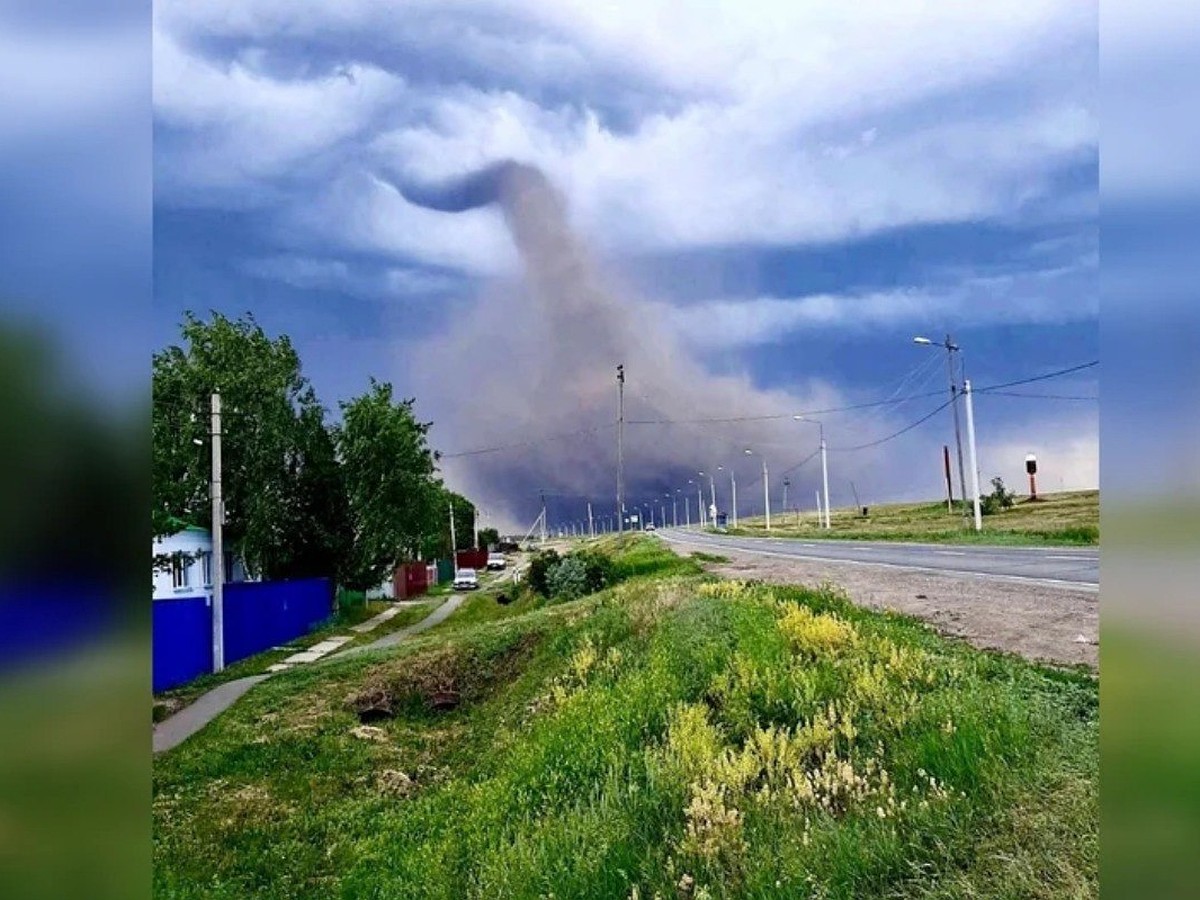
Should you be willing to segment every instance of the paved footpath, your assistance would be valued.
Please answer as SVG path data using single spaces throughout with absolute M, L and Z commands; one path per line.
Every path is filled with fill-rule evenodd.
M 270 667 L 267 674 L 250 676 L 225 683 L 200 696 L 195 702 L 153 727 L 153 753 L 159 753 L 173 748 L 197 732 L 240 699 L 246 692 L 275 673 L 292 667 L 394 646 L 408 637 L 440 624 L 462 604 L 463 596 L 453 595 L 427 616 L 413 624 L 368 644 L 336 653 L 332 652 L 354 638 L 350 637 L 336 637 L 327 639 Z M 401 607 L 390 608 L 374 618 L 350 629 L 362 633 L 371 630 L 362 627 L 371 623 L 372 629 L 396 615 Z

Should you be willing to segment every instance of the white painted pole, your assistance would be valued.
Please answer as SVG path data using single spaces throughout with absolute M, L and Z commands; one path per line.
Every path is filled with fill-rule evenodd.
M 820 442 L 823 478 L 823 490 L 825 498 L 824 526 L 827 530 L 831 528 L 829 499 L 829 487 L 827 461 L 827 449 L 822 427 Z
M 685 527 L 690 528 L 691 525 L 690 520 L 690 499 L 685 493 L 684 497 L 685 507 Z
M 822 501 L 820 489 L 813 492 L 816 498 L 818 526 L 821 527 L 823 523 Z
M 697 485 L 698 495 L 699 527 L 703 528 L 705 524 L 705 515 L 703 501 L 702 486 L 699 482 Z
M 225 668 L 224 657 L 223 603 L 225 575 L 223 539 L 224 511 L 223 501 L 221 440 L 222 436 L 221 415 L 221 395 L 215 391 L 211 397 L 211 484 L 210 493 L 211 501 L 213 556 L 212 644 L 213 648 L 213 672 L 220 672 Z
M 764 492 L 765 527 L 768 532 L 771 528 L 770 509 L 769 480 L 767 463 L 764 456 L 762 461 Z
M 979 473 L 977 457 L 975 427 L 973 411 L 973 396 L 970 380 L 964 380 L 964 387 L 970 460 L 972 476 L 974 516 L 974 527 L 977 532 L 982 531 L 982 519 L 980 497 Z
M 588 528 L 590 537 L 595 538 L 595 530 L 591 503 L 589 500 L 587 504 L 588 520 Z
M 731 486 L 732 504 L 731 508 L 733 520 L 733 527 L 738 527 L 737 510 L 737 505 L 736 482 L 735 476 L 731 468 Z

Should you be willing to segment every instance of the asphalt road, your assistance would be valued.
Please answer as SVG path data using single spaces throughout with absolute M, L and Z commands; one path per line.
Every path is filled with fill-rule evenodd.
M 757 554 L 978 577 L 1029 581 L 1087 590 L 1099 590 L 1099 548 L 985 546 L 839 540 L 812 540 L 776 538 L 745 538 L 676 529 L 665 529 L 657 532 L 663 539 L 682 548 L 718 552 L 723 548 Z

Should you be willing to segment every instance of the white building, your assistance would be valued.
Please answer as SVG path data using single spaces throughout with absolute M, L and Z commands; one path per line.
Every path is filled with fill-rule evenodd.
M 153 599 L 211 595 L 214 569 L 212 562 L 212 539 L 209 530 L 198 526 L 188 526 L 177 533 L 154 540 L 153 545 L 153 557 L 171 556 L 170 566 L 163 568 L 155 567 L 153 571 L 154 584 Z M 244 565 L 229 551 L 225 551 L 226 582 L 248 581 Z

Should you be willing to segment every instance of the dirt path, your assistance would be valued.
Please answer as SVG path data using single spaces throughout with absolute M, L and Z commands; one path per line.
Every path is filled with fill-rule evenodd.
M 1011 651 L 1032 660 L 1072 665 L 1081 664 L 1098 668 L 1099 594 L 1061 588 L 951 575 L 943 575 L 757 555 L 722 549 L 720 553 L 731 562 L 705 565 L 708 570 L 728 578 L 755 579 L 774 583 L 815 585 L 829 581 L 845 589 L 854 602 L 873 609 L 888 609 L 922 618 L 947 635 L 961 638 L 982 649 Z

